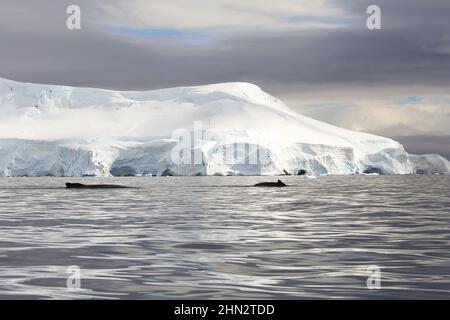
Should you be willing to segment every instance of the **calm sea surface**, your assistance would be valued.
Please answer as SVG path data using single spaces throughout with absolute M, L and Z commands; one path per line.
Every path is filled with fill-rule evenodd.
M 284 188 L 250 188 L 255 182 L 277 180 L 272 177 L 198 177 L 134 178 L 0 178 L 0 298 L 13 299 L 84 298 L 190 299 L 247 298 L 255 299 L 348 298 L 393 299 L 400 298 L 427 298 L 450 299 L 450 176 L 340 176 L 311 179 L 291 176 L 281 179 L 291 186 Z M 68 181 L 90 183 L 116 183 L 133 186 L 140 189 L 90 190 L 65 190 L 64 183 Z M 372 265 L 380 267 L 381 289 L 367 289 L 368 267 Z M 78 266 L 81 271 L 80 289 L 67 289 L 68 266 Z

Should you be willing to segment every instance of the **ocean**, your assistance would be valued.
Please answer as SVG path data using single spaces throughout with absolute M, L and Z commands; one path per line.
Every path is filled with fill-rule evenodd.
M 315 299 L 402 299 L 450 299 L 450 176 L 439 175 L 423 176 L 402 176 L 325 176 L 310 180 L 300 176 L 272 177 L 158 177 L 106 178 L 0 178 L 0 299 Z M 114 183 L 136 187 L 136 189 L 113 189 L 79 190 L 65 189 L 64 182 L 101 183 Z M 263 181 L 275 181 L 279 178 L 290 186 L 283 188 L 256 188 L 251 185 Z

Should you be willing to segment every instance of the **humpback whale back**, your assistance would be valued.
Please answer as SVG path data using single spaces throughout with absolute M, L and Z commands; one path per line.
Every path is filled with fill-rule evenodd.
M 258 183 L 253 186 L 257 187 L 281 187 L 288 186 L 280 180 L 276 181 L 278 182 L 266 182 Z
M 71 189 L 102 189 L 121 188 L 128 188 L 130 187 L 120 185 L 104 184 L 87 185 L 79 183 L 66 183 L 66 188 Z

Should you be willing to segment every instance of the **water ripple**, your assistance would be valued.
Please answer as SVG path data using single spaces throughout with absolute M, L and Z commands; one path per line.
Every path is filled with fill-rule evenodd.
M 0 178 L 0 298 L 101 298 L 105 299 L 134 298 L 144 299 L 179 298 L 199 299 L 280 298 L 430 298 L 449 299 L 450 292 L 450 176 L 334 176 L 308 180 L 301 177 L 283 177 L 289 187 L 276 189 L 248 187 L 269 177 L 113 178 L 107 182 L 134 186 L 140 189 L 78 190 L 64 190 L 64 182 L 103 183 L 101 178 Z M 368 265 L 379 265 L 382 272 L 382 290 L 369 290 L 366 286 Z M 80 266 L 82 275 L 80 290 L 73 291 L 66 288 L 67 268 L 70 264 Z

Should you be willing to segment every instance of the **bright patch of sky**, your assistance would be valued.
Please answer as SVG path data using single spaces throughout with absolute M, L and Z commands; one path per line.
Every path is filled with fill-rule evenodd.
M 100 8 L 104 21 L 109 21 L 109 25 L 142 28 L 156 28 L 181 30 L 192 29 L 225 29 L 229 28 L 256 29 L 261 28 L 275 30 L 282 30 L 288 28 L 299 28 L 310 27 L 314 28 L 322 26 L 329 27 L 333 25 L 340 26 L 351 23 L 348 16 L 333 0 L 286 0 L 263 2 L 259 0 L 211 0 L 204 2 L 189 0 L 174 0 L 167 2 L 135 0 L 124 1 L 113 0 L 101 3 Z
M 423 102 L 424 98 L 419 96 L 407 96 L 409 97 L 405 97 L 397 101 L 396 100 L 396 104 L 404 105 L 411 104 L 415 104 Z
M 163 28 L 141 28 L 119 27 L 110 27 L 106 29 L 112 33 L 122 35 L 127 35 L 143 37 L 149 37 L 153 38 L 154 37 L 158 38 L 161 37 L 165 37 L 176 38 L 181 37 L 184 35 L 183 31 L 175 29 Z
M 106 31 L 115 35 L 141 38 L 154 39 L 171 39 L 179 41 L 187 41 L 193 43 L 200 43 L 207 42 L 212 39 L 215 34 L 214 30 L 195 30 L 189 29 L 185 30 L 172 28 L 162 28 L 152 27 L 144 28 L 122 27 L 106 27 Z
M 311 16 L 306 15 L 302 16 L 292 16 L 287 18 L 286 20 L 293 23 L 315 23 L 327 25 L 335 25 L 340 26 L 345 25 L 349 25 L 353 22 L 352 18 L 339 17 L 323 16 Z

